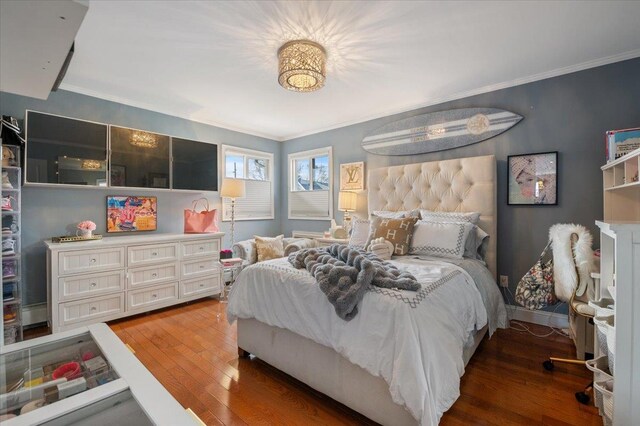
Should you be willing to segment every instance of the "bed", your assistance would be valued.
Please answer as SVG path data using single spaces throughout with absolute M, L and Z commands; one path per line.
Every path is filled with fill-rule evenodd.
M 239 354 L 249 353 L 382 425 L 434 425 L 459 396 L 459 381 L 466 365 L 484 336 L 506 325 L 506 311 L 495 281 L 497 228 L 496 185 L 496 165 L 494 156 L 483 156 L 387 167 L 370 171 L 368 179 L 368 212 L 380 210 L 395 211 L 418 209 L 452 212 L 480 212 L 479 226 L 490 235 L 484 262 L 470 259 L 455 261 L 448 259 L 408 256 L 391 259 L 397 267 L 413 273 L 423 286 L 419 293 L 394 290 L 369 291 L 361 302 L 359 314 L 348 323 L 337 317 L 310 275 L 304 270 L 296 270 L 283 258 L 251 265 L 239 275 L 230 296 L 228 316 L 230 322 L 237 321 Z M 435 324 L 427 328 L 424 323 Z

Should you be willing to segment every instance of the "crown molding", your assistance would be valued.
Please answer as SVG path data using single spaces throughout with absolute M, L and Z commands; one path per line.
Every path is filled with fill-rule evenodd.
M 508 81 L 493 84 L 443 97 L 436 98 L 417 104 L 413 104 L 398 108 L 386 110 L 368 116 L 364 116 L 351 120 L 339 122 L 331 125 L 303 132 L 280 135 L 267 134 L 248 128 L 234 126 L 212 120 L 195 119 L 185 115 L 177 115 L 173 112 L 164 110 L 151 105 L 133 101 L 117 96 L 107 94 L 62 82 L 60 87 L 65 90 L 134 107 L 148 110 L 196 122 L 275 141 L 284 142 L 299 138 L 390 116 L 473 96 L 543 80 L 618 62 L 640 57 L 640 49 L 634 50 L 569 66 Z
M 267 139 L 283 143 L 284 139 L 273 135 L 259 132 L 252 129 L 232 126 L 212 120 L 195 119 L 183 114 L 178 115 L 174 112 L 164 110 L 156 107 L 150 104 L 146 104 L 141 102 L 135 102 L 119 96 L 111 95 L 77 86 L 62 82 L 60 89 L 121 104 L 133 107 L 147 110 L 203 124 L 209 125 L 223 129 Z
M 485 86 L 477 89 L 461 92 L 448 96 L 432 99 L 423 103 L 408 105 L 403 107 L 387 110 L 376 114 L 338 123 L 333 125 L 305 132 L 286 135 L 279 139 L 284 142 L 302 137 L 319 133 L 394 115 L 469 97 L 547 79 L 584 70 L 640 57 L 640 49 L 630 51 L 570 66 L 559 68 L 553 70 L 508 81 Z

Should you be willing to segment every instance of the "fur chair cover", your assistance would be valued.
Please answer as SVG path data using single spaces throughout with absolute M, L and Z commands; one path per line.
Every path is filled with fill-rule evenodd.
M 588 285 L 592 279 L 590 275 L 596 269 L 592 246 L 593 239 L 591 234 L 583 225 L 569 224 L 557 224 L 550 227 L 549 238 L 552 242 L 554 268 L 555 293 L 558 299 L 569 303 L 575 290 L 577 296 L 583 296 L 587 288 L 593 290 L 593 285 Z M 571 234 L 576 234 L 578 238 L 572 249 Z M 588 294 L 589 299 L 594 296 Z

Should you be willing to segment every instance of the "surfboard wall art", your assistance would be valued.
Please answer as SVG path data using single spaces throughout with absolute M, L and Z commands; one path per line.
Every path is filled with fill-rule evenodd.
M 523 117 L 517 114 L 500 109 L 492 108 L 464 108 L 430 113 L 405 119 L 385 125 L 364 138 L 362 144 L 363 149 L 374 154 L 383 155 L 410 155 L 427 153 L 456 148 L 480 142 L 504 132 L 519 122 Z

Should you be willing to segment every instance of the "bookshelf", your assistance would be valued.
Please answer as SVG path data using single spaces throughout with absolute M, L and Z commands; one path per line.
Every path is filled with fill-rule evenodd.
M 640 181 L 638 177 L 640 168 L 640 148 L 639 148 L 601 167 L 603 173 L 604 205 L 604 221 L 640 221 Z

